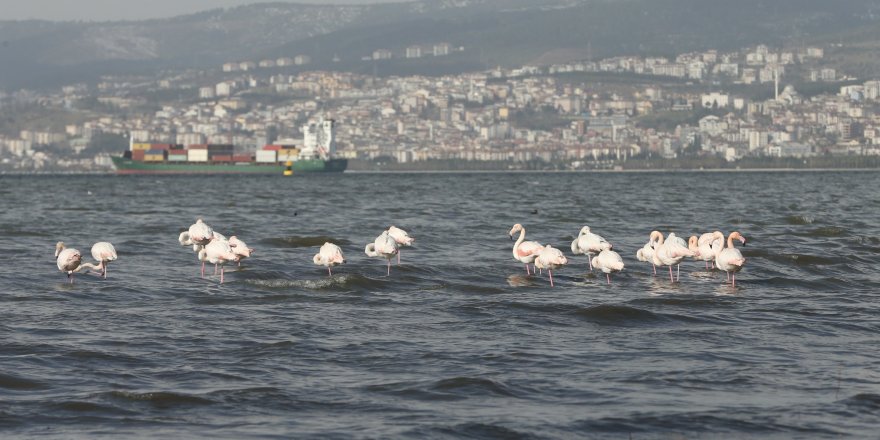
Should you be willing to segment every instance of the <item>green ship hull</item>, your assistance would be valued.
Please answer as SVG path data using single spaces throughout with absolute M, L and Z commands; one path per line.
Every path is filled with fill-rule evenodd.
M 111 157 L 118 174 L 275 174 L 282 175 L 287 168 L 286 164 L 274 163 L 226 163 L 156 162 L 142 162 L 120 157 Z M 291 169 L 293 173 L 343 172 L 347 167 L 347 159 L 306 159 L 292 162 Z

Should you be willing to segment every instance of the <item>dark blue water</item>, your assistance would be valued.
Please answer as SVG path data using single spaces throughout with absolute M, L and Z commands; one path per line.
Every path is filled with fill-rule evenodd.
M 296 177 L 0 177 L 0 244 L 6 256 L 0 274 L 0 437 L 115 438 L 581 438 L 874 438 L 880 425 L 880 276 L 877 271 L 880 243 L 880 172 L 764 173 L 479 174 L 345 175 Z M 683 263 L 680 284 L 656 277 L 634 255 L 653 229 L 685 236 L 703 232 L 739 230 L 748 240 L 746 265 L 733 288 L 698 262 Z M 544 277 L 528 277 L 512 256 L 507 232 L 515 222 L 526 226 L 529 237 L 565 250 L 583 224 L 610 240 L 628 265 L 610 286 L 579 257 L 554 274 L 556 288 Z M 227 271 L 225 285 L 217 277 L 199 278 L 195 254 L 177 244 L 177 235 L 198 217 L 257 249 L 253 258 Z M 120 255 L 107 280 L 81 275 L 73 286 L 54 265 L 54 243 L 61 240 L 87 254 L 92 242 L 113 241 Z M 417 240 L 386 278 L 384 261 L 366 258 L 362 248 L 392 223 L 409 231 Z M 330 277 L 310 261 L 320 245 L 329 238 L 341 244 L 349 262 Z

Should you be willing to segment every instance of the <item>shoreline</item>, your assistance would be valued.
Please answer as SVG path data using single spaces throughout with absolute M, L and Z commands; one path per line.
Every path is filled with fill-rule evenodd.
M 880 168 L 739 168 L 735 169 L 721 168 L 710 168 L 706 169 L 630 169 L 610 170 L 606 169 L 588 170 L 347 170 L 342 173 L 333 174 L 506 174 L 534 174 L 547 173 L 582 174 L 598 173 L 602 174 L 615 173 L 738 173 L 783 172 L 787 173 L 808 172 L 880 172 Z M 0 172 L 0 176 L 128 176 L 114 171 L 102 172 L 88 171 L 78 172 L 74 171 L 62 172 Z M 222 175 L 222 173 L 195 173 L 191 174 L 183 173 L 175 176 L 211 176 Z M 158 173 L 154 174 L 144 173 L 139 176 L 151 176 L 170 175 Z M 264 176 L 271 176 L 274 174 L 260 174 Z

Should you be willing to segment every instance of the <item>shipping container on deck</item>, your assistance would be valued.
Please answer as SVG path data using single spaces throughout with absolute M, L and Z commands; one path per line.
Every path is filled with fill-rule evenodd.
M 232 155 L 216 155 L 210 158 L 210 160 L 214 162 L 232 162 Z
M 147 150 L 134 150 L 130 153 L 132 153 L 132 160 L 137 161 L 143 161 Z
M 171 149 L 172 145 L 170 144 L 151 144 L 151 146 L 150 150 L 161 150 L 166 151 L 170 149 Z
M 134 151 L 143 151 L 150 150 L 151 148 L 151 144 L 147 143 L 132 143 L 131 146 L 131 150 Z
M 279 145 L 265 145 L 262 150 L 267 151 L 277 151 L 283 148 Z
M 187 150 L 188 160 L 190 162 L 208 162 L 208 153 L 207 149 L 193 149 L 191 148 Z
M 207 144 L 190 144 L 192 145 L 188 145 L 187 149 L 190 150 L 195 150 L 199 149 L 203 150 L 207 150 L 208 146 Z
M 299 154 L 299 149 L 297 148 L 293 148 L 287 147 L 289 148 L 283 148 L 278 150 L 278 155 L 281 156 L 295 156 Z
M 261 163 L 273 163 L 277 162 L 277 152 L 274 150 L 261 150 L 256 152 L 256 162 Z
M 234 151 L 234 145 L 230 144 L 209 144 L 208 146 L 208 150 L 211 151 L 219 151 L 223 152 L 228 151 Z
M 238 155 L 233 155 L 232 160 L 235 162 L 252 162 L 255 160 L 254 159 L 253 155 L 249 154 L 240 154 Z
M 145 153 L 144 160 L 146 162 L 162 162 L 166 160 L 166 156 L 162 150 L 150 150 Z
M 168 157 L 168 161 L 171 162 L 187 162 L 188 160 L 188 156 L 184 150 L 184 154 L 169 154 Z

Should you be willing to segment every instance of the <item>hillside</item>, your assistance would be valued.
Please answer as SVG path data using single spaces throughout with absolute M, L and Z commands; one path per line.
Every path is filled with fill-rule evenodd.
M 0 22 L 0 87 L 42 86 L 93 80 L 105 73 L 150 72 L 169 67 L 213 67 L 225 61 L 310 54 L 318 67 L 381 73 L 444 73 L 534 62 L 564 61 L 568 58 L 602 57 L 623 54 L 672 54 L 703 48 L 734 49 L 763 42 L 775 45 L 800 45 L 859 36 L 861 44 L 880 41 L 876 28 L 880 7 L 877 0 L 849 0 L 843 3 L 820 0 L 742 0 L 735 2 L 695 0 L 562 0 L 535 2 L 523 0 L 424 0 L 412 2 L 358 6 L 330 6 L 271 3 L 215 10 L 168 19 L 132 22 L 64 23 L 36 21 Z M 365 63 L 360 60 L 380 47 L 399 53 L 408 45 L 443 41 L 466 50 L 445 58 Z M 334 54 L 342 60 L 331 64 Z

